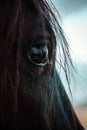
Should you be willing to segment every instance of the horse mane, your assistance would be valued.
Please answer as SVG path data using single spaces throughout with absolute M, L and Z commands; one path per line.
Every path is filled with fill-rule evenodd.
M 80 124 L 74 112 L 71 104 L 66 94 L 65 90 L 55 66 L 56 56 L 56 49 L 58 45 L 59 59 L 58 63 L 63 69 L 65 73 L 66 79 L 69 86 L 70 86 L 70 70 L 69 66 L 73 68 L 73 64 L 69 50 L 69 46 L 59 22 L 56 17 L 46 0 L 30 0 L 32 1 L 24 0 L 11 0 L 7 1 L 5 0 L 1 0 L 0 3 L 0 60 L 0 126 L 1 130 L 6 129 L 6 125 L 10 130 L 10 128 L 15 130 L 18 129 L 27 129 L 28 121 L 31 121 L 34 129 L 33 123 L 37 122 L 35 128 L 39 128 L 37 121 L 41 123 L 38 124 L 41 125 L 42 130 L 49 129 L 49 130 L 58 129 L 65 130 L 69 129 L 72 130 L 79 129 L 83 130 L 83 128 Z M 44 29 L 46 23 L 49 31 L 51 36 L 50 39 L 51 43 L 49 59 L 53 63 L 49 62 L 42 73 L 42 69 L 34 70 L 33 68 L 27 59 L 26 54 L 27 47 L 34 43 L 33 42 L 38 32 L 42 28 L 44 40 L 46 36 Z M 24 22 L 26 25 L 25 18 L 28 12 L 32 12 L 38 17 L 41 24 L 40 25 L 37 30 L 34 31 L 34 35 L 32 31 L 31 31 L 32 37 L 30 41 L 29 45 L 26 44 L 27 40 L 23 39 L 24 35 L 24 27 L 26 27 L 26 31 L 28 31 L 26 26 L 23 27 Z M 29 114 L 31 114 L 30 117 L 27 117 L 29 110 Z M 27 107 L 28 102 L 31 104 Z M 36 24 L 34 29 L 38 27 Z M 39 109 L 41 115 L 37 115 L 39 114 Z M 30 18 L 30 24 L 32 21 Z M 30 26 L 31 30 L 33 29 Z M 36 116 L 33 113 L 35 112 Z M 34 120 L 33 115 L 35 118 Z M 46 126 L 43 125 L 46 124 Z M 23 113 L 23 118 L 22 116 Z

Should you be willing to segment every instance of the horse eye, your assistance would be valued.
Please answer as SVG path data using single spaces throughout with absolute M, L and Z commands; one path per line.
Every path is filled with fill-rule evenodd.
M 33 46 L 31 49 L 30 53 L 28 55 L 29 60 L 35 65 L 37 66 L 41 66 L 41 67 L 46 65 L 48 62 L 48 49 L 46 45 L 40 47 L 36 46 Z

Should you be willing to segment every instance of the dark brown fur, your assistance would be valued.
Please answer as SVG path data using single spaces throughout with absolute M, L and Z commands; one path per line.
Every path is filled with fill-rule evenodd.
M 57 46 L 55 33 L 57 33 L 58 39 L 58 46 L 62 48 L 65 60 L 64 64 L 66 77 L 68 82 L 69 81 L 67 69 L 68 64 L 68 60 L 72 66 L 72 60 L 71 62 L 69 51 L 68 44 L 63 34 L 63 32 L 59 24 L 49 6 L 45 0 L 30 0 L 32 1 L 26 0 L 1 0 L 0 3 L 0 130 L 31 130 L 35 129 L 42 130 L 84 130 L 77 118 L 75 114 L 71 104 L 67 96 L 59 76 L 56 70 L 55 65 L 56 46 Z M 40 47 L 43 46 L 47 46 L 48 50 L 48 55 L 47 64 L 39 67 L 35 65 L 30 61 L 29 56 L 32 46 L 37 46 L 38 42 Z M 40 41 L 39 37 L 41 38 L 41 43 Z M 59 58 L 61 62 L 61 57 L 59 57 Z M 60 61 L 61 67 L 62 65 Z M 57 29 L 56 27 L 57 24 Z

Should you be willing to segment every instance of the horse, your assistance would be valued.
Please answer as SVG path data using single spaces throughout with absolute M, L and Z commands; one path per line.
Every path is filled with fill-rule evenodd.
M 69 71 L 67 71 L 68 61 L 72 66 L 72 61 L 70 57 L 69 46 L 65 37 L 62 29 L 59 22 L 56 17 L 51 8 L 49 4 L 46 0 L 7 0 L 9 1 L 4 0 L 0 0 L 0 130 L 10 130 L 8 129 L 17 130 L 30 130 L 34 129 L 43 130 L 84 130 L 84 128 L 78 119 L 75 113 L 72 105 L 67 95 L 60 77 L 55 65 L 56 59 L 56 51 L 57 45 L 62 50 L 64 57 L 63 61 L 65 66 L 63 66 L 65 71 L 66 76 L 68 81 L 69 77 L 68 76 Z M 60 62 L 60 66 L 62 66 L 62 55 L 59 56 Z

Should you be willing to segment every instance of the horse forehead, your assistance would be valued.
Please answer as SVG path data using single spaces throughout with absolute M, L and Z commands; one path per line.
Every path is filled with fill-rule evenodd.
M 41 35 L 41 37 L 45 34 L 47 38 L 48 36 L 49 38 L 50 34 L 46 28 L 46 24 L 45 20 L 43 21 L 41 21 L 41 18 L 37 15 L 32 12 L 31 12 L 26 16 L 25 16 L 23 24 L 23 35 L 25 39 L 29 39 L 30 38 L 31 39 L 36 37 L 40 37 Z
M 32 33 L 33 35 L 36 29 L 38 25 L 39 27 L 39 19 L 38 21 L 39 17 L 38 19 L 35 15 L 36 14 L 30 13 L 29 14 L 24 16 L 23 22 L 22 25 L 23 35 L 27 35 L 28 34 L 30 36 L 32 36 Z

